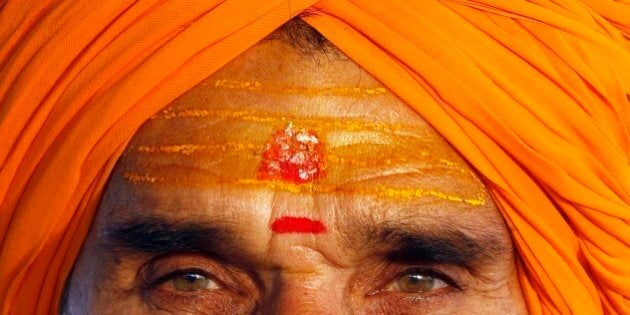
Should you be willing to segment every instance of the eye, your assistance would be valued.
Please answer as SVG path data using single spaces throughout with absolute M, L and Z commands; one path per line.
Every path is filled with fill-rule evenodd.
M 408 293 L 432 293 L 436 291 L 440 291 L 453 287 L 448 283 L 452 280 L 446 280 L 447 277 L 439 275 L 435 272 L 416 269 L 411 269 L 399 274 L 386 288 L 387 291 L 396 291 Z
M 137 290 L 133 290 L 146 302 L 146 306 L 152 309 L 158 309 L 170 314 L 215 314 L 227 312 L 241 314 L 248 314 L 253 312 L 260 298 L 260 292 L 247 271 L 231 265 L 227 262 L 203 254 L 184 252 L 169 253 L 153 258 L 140 269 L 137 278 L 139 282 Z
M 211 289 L 218 288 L 217 283 L 205 276 L 197 273 L 186 273 L 180 275 L 176 277 L 171 280 L 175 289 L 182 291 L 195 291 Z
M 166 286 L 178 291 L 192 291 L 211 290 L 220 288 L 218 283 L 212 277 L 208 276 L 205 272 L 196 270 L 189 270 L 185 271 L 178 271 L 161 278 L 159 282 L 160 282 L 162 286 Z

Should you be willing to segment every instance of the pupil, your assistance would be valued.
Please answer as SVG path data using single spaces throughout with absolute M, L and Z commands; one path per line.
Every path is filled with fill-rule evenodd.
M 203 290 L 207 289 L 212 280 L 202 275 L 193 273 L 189 273 L 187 274 L 183 274 L 173 279 L 172 282 L 175 289 L 182 291 L 194 291 Z
M 189 283 L 193 283 L 197 281 L 197 280 L 201 280 L 203 277 L 203 276 L 196 274 L 186 274 L 184 275 L 183 276 L 184 280 Z
M 404 276 L 400 279 L 398 283 L 400 289 L 405 292 L 414 293 L 427 292 L 433 290 L 433 284 L 434 280 L 432 277 L 428 277 L 420 274 L 409 274 Z
M 417 275 L 411 275 L 410 274 L 409 279 L 410 284 L 415 285 L 421 282 L 422 281 L 426 281 L 423 276 Z

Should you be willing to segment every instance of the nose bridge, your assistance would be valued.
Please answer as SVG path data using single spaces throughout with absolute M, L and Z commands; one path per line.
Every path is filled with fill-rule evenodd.
M 274 266 L 274 270 L 270 273 L 272 280 L 263 300 L 260 314 L 351 314 L 345 292 L 347 276 L 339 267 L 340 263 L 335 250 L 338 245 L 331 225 L 335 217 L 329 198 L 315 194 L 292 194 L 280 192 L 274 195 L 270 227 L 272 235 L 265 258 Z M 329 202 L 323 203 L 324 197 Z
M 344 286 L 330 277 L 324 274 L 311 272 L 278 272 L 273 290 L 263 304 L 264 314 L 351 314 L 349 303 L 345 297 L 344 292 Z

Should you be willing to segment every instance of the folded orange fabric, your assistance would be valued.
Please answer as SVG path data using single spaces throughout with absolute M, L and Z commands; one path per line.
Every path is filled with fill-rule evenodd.
M 85 237 L 109 172 L 136 129 L 151 115 L 304 9 L 313 11 L 305 20 L 402 98 L 449 140 L 482 175 L 511 229 L 520 256 L 519 276 L 531 314 L 561 313 L 566 314 L 630 313 L 630 4 L 611 0 L 565 1 L 479 0 L 426 1 L 312 0 L 277 1 L 162 1 L 0 0 L 0 310 L 2 314 L 56 313 L 62 287 Z

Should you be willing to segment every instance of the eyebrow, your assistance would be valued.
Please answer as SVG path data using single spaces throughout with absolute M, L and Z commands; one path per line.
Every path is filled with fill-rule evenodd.
M 100 242 L 108 252 L 119 253 L 139 253 L 158 254 L 162 253 L 191 251 L 207 253 L 211 253 L 219 247 L 223 248 L 233 239 L 231 231 L 225 227 L 211 226 L 206 223 L 197 223 L 177 221 L 173 222 L 157 217 L 140 217 L 127 221 L 110 223 L 105 229 Z
M 496 236 L 489 234 L 474 237 L 452 227 L 436 226 L 429 230 L 425 228 L 419 229 L 410 224 L 395 222 L 390 222 L 373 226 L 362 226 L 362 242 L 357 243 L 362 247 L 384 256 L 388 261 L 408 264 L 421 263 L 429 263 L 461 266 L 471 270 L 489 261 L 511 257 L 513 250 Z M 214 256 L 221 249 L 233 252 L 238 249 L 233 233 L 228 227 L 210 225 L 209 223 L 196 223 L 185 221 L 171 221 L 157 217 L 140 217 L 127 221 L 112 223 L 106 227 L 100 242 L 108 254 L 162 254 L 176 252 L 198 252 Z M 355 237 L 347 237 L 351 244 L 357 244 Z M 246 253 L 239 253 L 240 257 L 247 256 Z
M 511 257 L 512 251 L 510 247 L 505 245 L 499 238 L 491 234 L 473 237 L 458 229 L 451 227 L 435 227 L 430 230 L 417 230 L 407 224 L 387 224 L 389 225 L 369 228 L 366 229 L 367 246 L 382 252 L 388 261 L 411 264 L 420 262 L 463 266 L 468 269 L 474 269 L 484 263 L 493 260 Z

